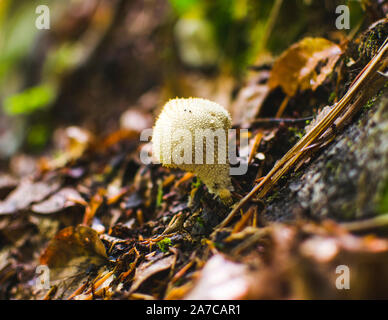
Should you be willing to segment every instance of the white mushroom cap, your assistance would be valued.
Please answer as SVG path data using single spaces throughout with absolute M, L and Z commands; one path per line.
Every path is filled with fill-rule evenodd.
M 228 202 L 230 197 L 229 190 L 233 190 L 229 173 L 228 148 L 228 130 L 231 126 L 231 117 L 227 110 L 217 103 L 205 99 L 197 98 L 189 98 L 187 99 L 173 99 L 167 102 L 163 108 L 157 120 L 153 129 L 153 154 L 156 159 L 161 162 L 164 166 L 178 168 L 195 173 L 205 184 L 208 188 L 210 193 L 214 193 Z M 201 134 L 204 134 L 214 142 L 214 158 L 206 158 L 206 146 L 210 146 L 202 138 Z M 183 156 L 188 156 L 188 161 L 177 161 L 177 159 L 182 159 Z M 199 159 L 203 159 L 203 163 L 199 163 Z M 219 137 L 215 140 L 213 135 Z

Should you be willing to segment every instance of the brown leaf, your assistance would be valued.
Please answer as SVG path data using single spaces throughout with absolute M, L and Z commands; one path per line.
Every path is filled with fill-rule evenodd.
M 87 281 L 93 276 L 93 270 L 101 274 L 107 270 L 105 263 L 107 256 L 104 245 L 98 236 L 97 232 L 90 228 L 85 226 L 80 225 L 76 227 L 68 227 L 60 231 L 50 242 L 48 246 L 40 258 L 40 263 L 49 267 L 50 271 L 49 276 L 50 282 L 50 286 L 57 286 L 56 299 L 65 299 L 75 290 Z
M 44 214 L 49 214 L 57 212 L 62 210 L 66 208 L 76 206 L 78 202 L 82 202 L 85 200 L 81 196 L 75 189 L 71 188 L 64 188 L 59 191 L 50 197 L 46 200 L 36 204 L 32 205 L 31 210 L 37 213 Z
M 266 75 L 264 76 L 260 74 L 251 80 L 249 82 L 245 87 L 241 89 L 236 99 L 231 108 L 232 113 L 233 123 L 243 125 L 248 123 L 257 116 L 260 112 L 263 103 L 268 95 L 270 88 L 265 84 L 260 84 L 260 81 L 268 78 L 268 71 L 263 72 Z
M 312 38 L 308 37 L 293 45 L 277 59 L 273 67 L 268 84 L 271 89 L 281 86 L 284 92 L 289 96 L 294 96 L 298 90 L 305 90 L 309 89 L 316 90 L 318 86 L 322 84 L 327 77 L 332 71 L 338 59 L 342 53 L 341 48 L 334 43 L 323 38 Z M 324 65 L 317 71 L 316 69 L 319 65 Z
M 83 128 L 75 126 L 71 126 L 64 129 L 62 128 L 57 129 L 54 133 L 53 139 L 55 145 L 58 150 L 57 152 L 57 156 L 52 159 L 46 162 L 41 162 L 41 166 L 46 169 L 50 169 L 62 167 L 67 163 L 72 160 L 78 159 L 94 144 L 95 138 L 93 134 L 87 130 Z
M 133 130 L 120 129 L 108 135 L 97 147 L 97 149 L 101 150 L 105 150 L 118 143 L 121 141 L 126 140 L 134 140 L 138 139 L 139 135 L 139 133 L 138 132 Z
M 196 284 L 194 288 L 184 299 L 203 300 L 230 300 L 247 298 L 249 293 L 251 280 L 248 274 L 248 269 L 246 265 L 229 261 L 221 255 L 216 255 L 209 259 L 201 272 L 200 280 Z
M 5 214 L 11 214 L 19 210 L 26 209 L 30 204 L 41 201 L 54 191 L 59 188 L 59 182 L 55 181 L 50 183 L 46 182 L 31 182 L 30 180 L 26 180 L 21 182 L 17 188 L 9 194 L 7 198 L 2 202 L 0 202 L 0 215 Z
M 61 230 L 50 242 L 48 246 L 40 258 L 40 263 L 48 266 L 51 268 L 62 267 L 66 265 L 68 261 L 74 258 L 84 256 L 92 256 L 102 258 L 107 258 L 105 248 L 96 231 L 86 226 L 79 225 L 76 227 L 71 226 Z
M 0 199 L 4 199 L 17 185 L 18 184 L 18 180 L 12 176 L 8 174 L 4 173 L 0 173 Z
M 173 254 L 169 256 L 165 257 L 158 260 L 153 259 L 152 261 L 145 261 L 139 265 L 136 270 L 133 283 L 130 290 L 131 293 L 137 290 L 143 282 L 152 276 L 162 271 L 170 268 L 173 264 L 176 258 Z
M 89 225 L 91 224 L 96 213 L 99 207 L 100 207 L 104 200 L 104 195 L 106 194 L 106 190 L 102 188 L 99 188 L 95 194 L 94 194 L 86 208 L 83 220 L 83 224 L 85 225 Z

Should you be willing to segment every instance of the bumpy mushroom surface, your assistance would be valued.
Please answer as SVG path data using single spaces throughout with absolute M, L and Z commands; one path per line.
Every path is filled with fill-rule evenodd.
M 231 198 L 230 191 L 233 189 L 229 172 L 228 147 L 228 130 L 231 126 L 231 117 L 227 110 L 217 103 L 205 99 L 197 98 L 190 98 L 186 99 L 173 99 L 167 102 L 163 108 L 154 126 L 152 140 L 154 157 L 166 167 L 176 168 L 195 173 L 204 183 L 207 187 L 210 193 L 214 194 L 220 197 L 223 202 L 227 204 L 231 204 Z M 214 145 L 214 157 L 207 156 L 206 149 L 211 150 L 209 146 L 209 141 L 213 141 Z M 203 135 L 209 140 L 203 139 Z

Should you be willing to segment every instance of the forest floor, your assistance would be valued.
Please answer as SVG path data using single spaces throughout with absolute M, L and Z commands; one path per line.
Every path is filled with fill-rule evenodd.
M 37 158 L 21 155 L 13 160 L 13 170 L 24 170 L 21 180 L 5 172 L 0 177 L 0 299 L 243 299 L 388 298 L 388 96 L 386 79 L 388 22 L 383 18 L 352 41 L 339 45 L 321 38 L 306 38 L 290 47 L 271 66 L 254 66 L 231 107 L 235 129 L 249 128 L 249 150 L 239 150 L 239 161 L 248 164 L 247 174 L 232 177 L 234 206 L 229 207 L 209 193 L 205 185 L 192 174 L 154 164 L 144 165 L 140 158 L 140 150 L 150 145 L 140 141 L 136 123 L 153 124 L 148 115 L 133 110 L 128 126 L 102 137 L 93 136 L 86 128 L 71 126 L 60 132 L 61 149 L 54 155 Z M 347 269 L 350 273 L 350 290 L 340 290 L 347 287 L 346 276 Z

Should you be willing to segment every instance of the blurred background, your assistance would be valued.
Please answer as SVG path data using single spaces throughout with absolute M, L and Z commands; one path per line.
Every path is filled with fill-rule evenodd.
M 49 1 L 21 0 L 0 0 L 0 170 L 23 162 L 23 168 L 28 168 L 28 157 L 21 154 L 42 155 L 51 150 L 60 143 L 64 128 L 76 125 L 100 137 L 122 128 L 138 130 L 152 126 L 153 119 L 165 101 L 171 98 L 195 96 L 211 99 L 229 107 L 251 70 L 269 68 L 274 58 L 295 42 L 307 36 L 322 36 L 339 43 L 350 33 L 376 19 L 363 14 L 363 6 L 373 6 L 374 1 L 291 0 L 53 0 Z M 335 27 L 335 8 L 340 4 L 348 4 L 351 14 L 350 19 L 351 29 L 338 31 Z M 50 10 L 50 30 L 37 30 L 35 22 L 39 15 L 35 12 L 37 5 L 47 5 Z

